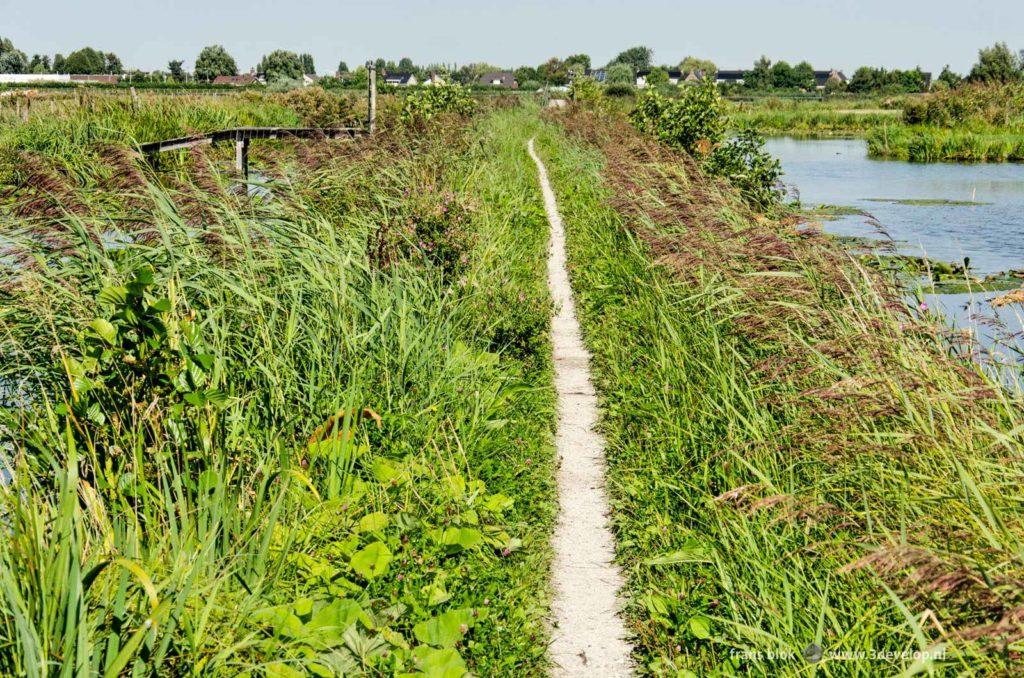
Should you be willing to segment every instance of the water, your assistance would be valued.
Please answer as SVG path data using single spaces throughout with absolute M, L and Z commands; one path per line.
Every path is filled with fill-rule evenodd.
M 787 138 L 771 138 L 766 149 L 782 161 L 785 182 L 798 188 L 802 204 L 807 207 L 824 204 L 855 207 L 871 213 L 897 242 L 902 252 L 952 262 L 959 262 L 970 256 L 971 268 L 977 275 L 1024 268 L 1024 166 L 1015 164 L 963 164 L 943 163 L 925 164 L 868 159 L 866 141 L 851 139 L 808 140 Z M 878 238 L 875 228 L 860 215 L 849 215 L 825 224 L 826 230 L 843 235 Z M 988 204 L 965 205 L 908 205 L 874 201 L 880 199 L 896 199 L 973 201 Z
M 824 204 L 855 207 L 870 212 L 903 253 L 952 262 L 969 257 L 971 272 L 980 276 L 1024 267 L 1024 164 L 924 164 L 868 159 L 866 141 L 849 139 L 811 140 L 775 137 L 767 141 L 767 150 L 781 160 L 784 173 L 783 182 L 797 191 L 804 207 Z M 1024 347 L 1024 307 L 1013 305 L 994 308 L 988 303 L 998 292 L 964 294 L 931 294 L 924 297 L 930 308 L 943 314 L 952 327 L 969 331 L 978 343 L 978 357 L 988 364 L 1019 364 L 1022 360 L 1020 347 Z M 878 226 L 862 215 L 847 215 L 824 223 L 825 230 L 841 235 L 880 238 Z M 912 205 L 876 201 L 880 199 L 976 201 L 975 205 Z

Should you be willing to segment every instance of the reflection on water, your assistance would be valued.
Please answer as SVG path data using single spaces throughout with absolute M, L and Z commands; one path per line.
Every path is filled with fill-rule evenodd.
M 809 207 L 825 204 L 857 207 L 873 214 L 906 254 L 925 255 L 944 261 L 957 262 L 968 256 L 975 274 L 986 274 L 1024 267 L 1024 166 L 1013 164 L 965 164 L 943 163 L 925 164 L 868 159 L 866 141 L 847 139 L 808 140 L 785 138 L 768 139 L 766 148 L 782 161 L 785 183 L 797 186 L 802 204 Z M 825 225 L 828 231 L 844 235 L 875 236 L 875 228 L 859 215 L 842 217 Z M 911 205 L 881 202 L 877 199 L 976 201 L 976 205 Z
M 857 207 L 872 214 L 904 253 L 954 262 L 970 257 L 972 273 L 979 276 L 1014 269 L 1024 269 L 1024 164 L 928 164 L 869 160 L 865 141 L 848 139 L 816 139 L 769 138 L 766 149 L 781 160 L 786 184 L 792 187 L 804 206 L 832 205 Z M 1024 308 L 1016 304 L 993 309 L 989 303 L 999 292 L 964 294 L 924 294 L 924 299 L 932 310 L 942 313 L 955 328 L 969 330 L 980 346 L 978 357 L 988 364 L 1020 365 L 1024 343 Z M 849 215 L 823 224 L 827 231 L 842 235 L 881 238 L 877 226 L 861 215 Z M 903 205 L 892 200 L 928 200 L 973 201 L 974 205 Z

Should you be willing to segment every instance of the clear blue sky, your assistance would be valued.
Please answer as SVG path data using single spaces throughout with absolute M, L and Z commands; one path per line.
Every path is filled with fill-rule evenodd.
M 653 47 L 657 63 L 676 63 L 688 54 L 710 58 L 722 68 L 746 68 L 761 54 L 793 63 L 806 58 L 818 68 L 838 67 L 849 71 L 863 64 L 907 68 L 917 65 L 936 72 L 947 62 L 960 72 L 969 69 L 980 46 L 1004 40 L 1015 50 L 1024 49 L 1024 0 L 785 0 L 735 0 L 720 2 L 685 2 L 665 0 L 546 0 L 542 1 L 440 0 L 436 2 L 323 0 L 304 2 L 242 0 L 0 0 L 0 36 L 10 37 L 25 53 L 65 53 L 86 45 L 119 54 L 126 66 L 150 70 L 165 67 L 169 59 L 183 59 L 189 68 L 202 45 L 221 42 L 245 71 L 275 47 L 313 54 L 319 72 L 332 72 L 341 58 L 352 66 L 374 55 L 395 60 L 407 55 L 417 63 L 485 61 L 504 66 L 535 65 L 550 57 L 582 52 L 590 54 L 596 64 L 604 63 L 623 48 L 639 43 Z

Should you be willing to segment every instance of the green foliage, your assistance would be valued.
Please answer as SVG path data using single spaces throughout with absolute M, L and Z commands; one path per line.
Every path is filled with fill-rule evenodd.
M 722 101 L 713 83 L 706 82 L 701 85 L 683 88 L 678 98 L 670 99 L 655 91 L 648 91 L 640 97 L 630 118 L 637 128 L 667 144 L 698 157 L 706 156 L 723 138 L 726 122 L 722 112 Z
M 305 126 L 320 127 L 324 128 L 351 125 L 356 121 L 357 117 L 354 107 L 349 99 L 342 95 L 331 93 L 321 86 L 303 87 L 299 86 L 277 96 L 274 99 L 297 113 Z
M 664 68 L 658 67 L 654 67 L 648 74 L 646 78 L 646 82 L 648 86 L 655 87 L 668 84 L 669 80 L 668 72 Z
M 314 60 L 311 54 L 304 53 L 299 56 L 303 73 L 306 74 L 315 74 L 316 70 Z
M 643 94 L 629 118 L 637 128 L 666 144 L 694 156 L 712 174 L 728 178 L 740 191 L 749 203 L 763 209 L 768 209 L 778 201 L 780 193 L 778 184 L 781 173 L 780 163 L 763 150 L 764 140 L 751 129 L 741 131 L 736 138 L 723 142 L 727 122 L 723 112 L 723 103 L 714 82 L 710 78 L 699 85 L 683 88 L 678 98 L 670 99 L 653 90 Z
M 172 60 L 168 62 L 168 71 L 173 81 L 178 82 L 185 82 L 187 75 L 183 67 L 183 60 Z
M 744 81 L 745 87 L 760 91 L 764 91 L 770 89 L 772 85 L 772 78 L 771 61 L 765 56 L 761 56 L 755 63 L 753 69 L 745 74 Z
M 441 114 L 450 113 L 464 117 L 472 115 L 476 109 L 476 103 L 470 94 L 469 89 L 456 83 L 449 83 L 419 90 L 408 95 L 403 102 L 400 114 L 400 118 L 403 123 L 408 125 L 424 123 Z
M 875 68 L 864 66 L 857 69 L 851 78 L 847 86 L 849 91 L 855 93 L 902 93 L 921 92 L 925 91 L 927 82 L 924 74 L 920 67 L 906 71 L 895 69 L 890 71 L 884 68 Z
M 606 70 L 605 83 L 609 85 L 631 85 L 635 84 L 635 71 L 629 64 L 616 62 L 610 65 Z
M 85 47 L 71 53 L 64 59 L 61 72 L 65 72 L 75 74 L 101 74 L 105 72 L 107 63 L 105 54 L 97 50 L 90 47 Z
M 971 82 L 994 83 L 1008 83 L 1018 81 L 1024 78 L 1024 64 L 1019 56 L 1011 51 L 1005 42 L 995 43 L 992 47 L 979 49 L 978 61 L 972 68 L 968 78 Z
M 267 84 L 281 80 L 300 80 L 304 73 L 303 63 L 298 55 L 292 52 L 284 50 L 275 50 L 262 58 L 257 71 L 266 78 Z
M 210 81 L 219 76 L 233 76 L 238 75 L 238 67 L 233 57 L 220 45 L 211 45 L 203 48 L 195 61 L 194 71 L 197 79 Z
M 944 83 L 949 88 L 953 88 L 959 85 L 963 80 L 964 77 L 952 71 L 948 64 L 943 67 L 943 68 L 940 74 L 936 80 L 936 83 Z
M 602 97 L 602 87 L 597 81 L 590 77 L 582 76 L 574 79 L 570 86 L 568 94 L 571 100 L 581 104 L 585 104 L 597 102 Z
M 630 67 L 632 71 L 631 77 L 639 71 L 651 69 L 653 54 L 653 50 L 645 46 L 635 46 L 621 52 L 610 62 L 609 67 L 613 64 L 624 64 Z
M 687 56 L 679 63 L 678 68 L 684 75 L 695 71 L 699 71 L 707 76 L 712 76 L 716 73 L 718 69 L 716 65 L 713 61 L 692 56 Z
M 29 72 L 29 63 L 25 54 L 21 51 L 16 49 L 10 39 L 6 38 L 0 38 L 0 73 L 24 73 Z
M 625 98 L 634 96 L 637 90 L 634 84 L 625 82 L 614 82 L 606 85 L 604 90 L 605 96 L 616 98 Z
M 712 174 L 729 178 L 732 184 L 737 187 L 747 202 L 763 210 L 768 210 L 778 202 L 781 194 L 780 180 L 782 173 L 781 163 L 764 150 L 764 139 L 752 129 L 741 129 L 735 137 L 716 147 L 708 158 L 705 166 Z

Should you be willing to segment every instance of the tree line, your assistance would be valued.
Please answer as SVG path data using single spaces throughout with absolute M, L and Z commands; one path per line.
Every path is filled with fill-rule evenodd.
M 193 73 L 186 72 L 183 60 L 169 60 L 166 70 L 145 72 L 134 69 L 127 71 L 116 53 L 85 46 L 66 55 L 58 53 L 53 56 L 34 54 L 30 58 L 7 38 L 0 38 L 0 73 L 28 73 L 121 74 L 140 81 L 212 82 L 217 76 L 238 76 L 238 63 L 222 45 L 205 46 L 195 59 Z M 639 45 L 621 51 L 604 66 L 604 82 L 610 85 L 632 86 L 639 72 L 647 72 L 647 82 L 652 85 L 668 83 L 670 71 L 696 72 L 706 77 L 714 75 L 718 70 L 713 61 L 690 56 L 675 65 L 653 63 L 654 52 L 650 47 Z M 977 61 L 966 75 L 956 74 L 947 64 L 933 84 L 940 88 L 954 87 L 961 82 L 1008 82 L 1024 80 L 1024 50 L 1014 53 L 1004 41 L 979 50 Z M 826 85 L 826 90 L 859 93 L 890 93 L 923 91 L 931 84 L 920 67 L 910 70 L 863 66 L 855 70 L 848 82 L 833 80 Z M 816 87 L 814 67 L 806 60 L 794 65 L 782 60 L 774 62 L 762 55 L 744 75 L 743 89 L 754 91 L 810 90 Z M 511 70 L 521 87 L 531 90 L 546 85 L 561 86 L 593 69 L 590 55 L 580 53 L 562 57 L 553 57 L 536 66 L 524 65 Z M 444 64 L 416 65 L 411 58 L 403 57 L 398 62 L 378 58 L 375 64 L 379 73 L 416 74 L 421 80 L 432 73 L 439 73 L 461 84 L 474 84 L 486 73 L 504 70 L 500 67 L 482 62 L 460 66 Z M 313 55 L 280 49 L 264 55 L 253 71 L 269 83 L 290 82 L 316 72 Z M 340 61 L 333 79 L 324 82 L 329 85 L 356 86 L 366 84 L 366 69 L 362 65 L 351 71 L 345 62 Z

